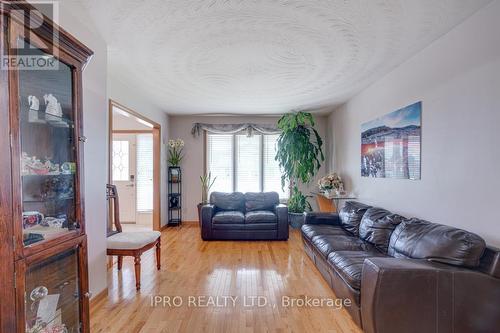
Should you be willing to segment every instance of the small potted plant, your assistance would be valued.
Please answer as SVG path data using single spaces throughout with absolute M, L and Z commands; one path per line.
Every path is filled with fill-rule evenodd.
M 307 199 L 311 196 L 307 196 L 300 192 L 295 185 L 292 190 L 292 194 L 288 202 L 288 215 L 289 223 L 292 228 L 299 228 L 302 226 L 304 217 L 304 212 L 313 210 L 310 204 Z
M 208 175 L 206 174 L 200 177 L 202 193 L 202 202 L 198 204 L 198 211 L 199 223 L 201 223 L 201 210 L 202 206 L 208 204 L 208 194 L 215 181 L 217 177 L 214 177 L 212 180 L 211 174 L 209 171 Z
M 179 138 L 174 140 L 172 139 L 168 140 L 169 149 L 169 153 L 168 162 L 169 166 L 173 168 L 171 175 L 171 181 L 175 183 L 179 181 L 179 171 L 175 168 L 179 168 L 182 160 L 184 156 L 182 155 L 184 145 L 184 141 Z
M 184 142 L 183 140 L 179 138 L 175 140 L 171 139 L 168 141 L 169 149 L 169 156 L 168 160 L 169 166 L 175 167 L 179 167 L 184 156 L 183 157 L 182 151 L 183 153 Z

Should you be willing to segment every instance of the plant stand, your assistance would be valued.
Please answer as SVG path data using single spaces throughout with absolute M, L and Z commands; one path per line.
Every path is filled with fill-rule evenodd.
M 171 166 L 168 170 L 168 226 L 180 226 L 182 223 L 182 177 L 181 168 L 176 166 Z

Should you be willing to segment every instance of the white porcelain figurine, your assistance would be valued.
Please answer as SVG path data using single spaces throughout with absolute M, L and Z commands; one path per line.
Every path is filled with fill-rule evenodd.
M 32 95 L 31 94 L 28 98 L 29 106 L 31 111 L 32 110 L 39 111 L 39 100 L 36 96 Z
M 44 95 L 44 99 L 46 106 L 46 113 L 52 115 L 60 117 L 62 117 L 62 109 L 60 103 L 58 103 L 57 99 L 51 94 L 46 94 Z

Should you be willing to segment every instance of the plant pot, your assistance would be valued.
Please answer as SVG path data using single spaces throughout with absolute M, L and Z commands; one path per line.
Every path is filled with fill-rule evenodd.
M 304 223 L 304 214 L 302 213 L 290 213 L 289 211 L 288 216 L 288 220 L 291 227 L 295 229 L 299 229 Z
M 198 219 L 199 225 L 201 228 L 201 208 L 202 208 L 204 204 L 202 203 L 198 203 L 197 207 L 198 209 Z

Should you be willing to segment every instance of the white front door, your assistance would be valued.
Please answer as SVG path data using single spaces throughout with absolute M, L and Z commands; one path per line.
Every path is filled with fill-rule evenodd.
M 113 133 L 112 174 L 113 183 L 117 188 L 119 200 L 119 205 L 120 223 L 136 223 L 136 182 L 136 134 L 119 134 Z

